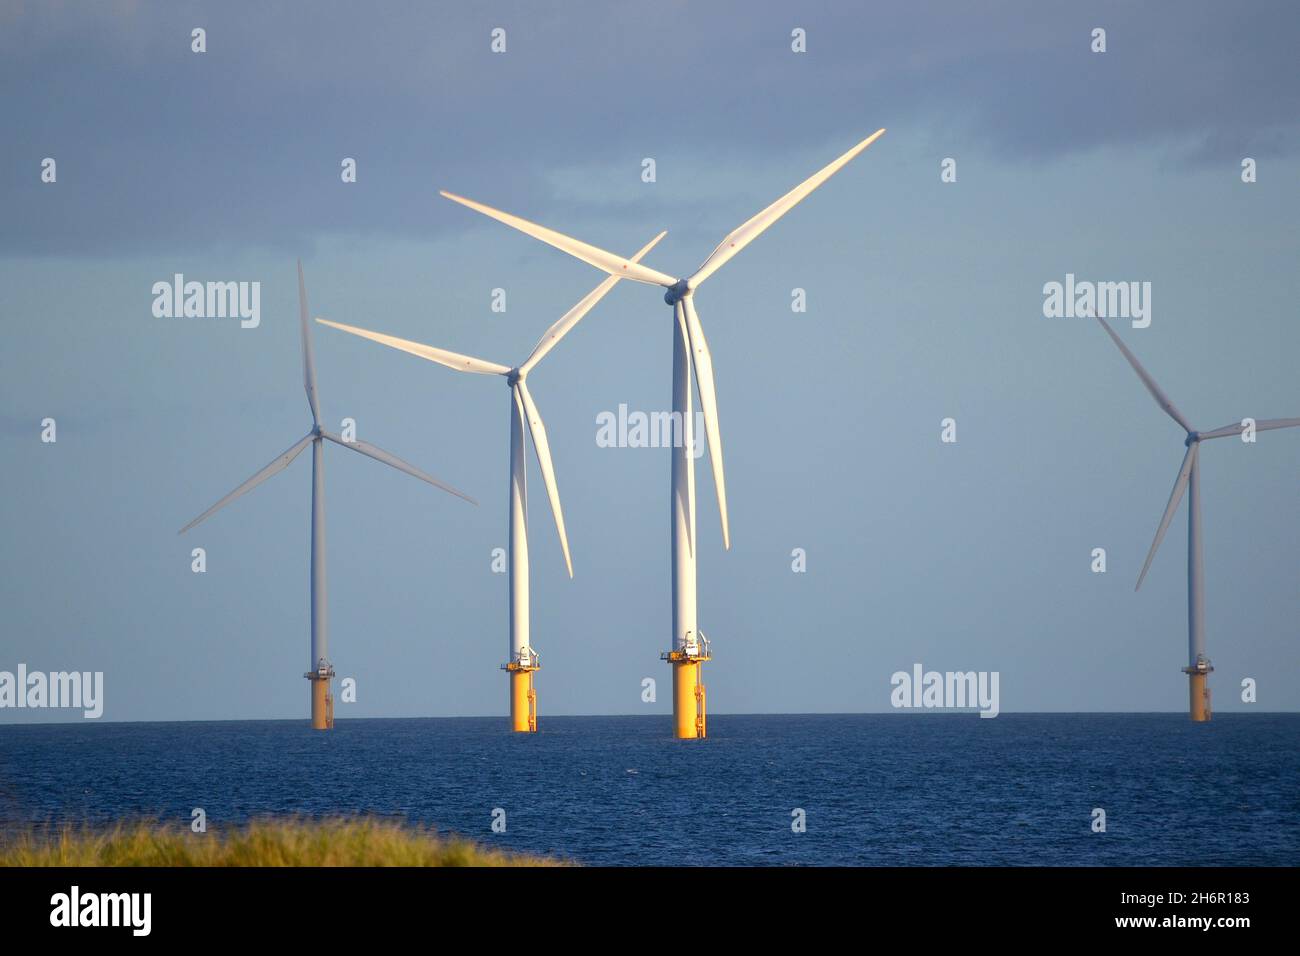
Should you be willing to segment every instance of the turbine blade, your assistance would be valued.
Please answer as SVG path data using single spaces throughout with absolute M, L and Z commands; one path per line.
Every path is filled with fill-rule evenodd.
M 687 281 L 688 288 L 694 289 L 797 204 L 868 147 L 886 131 L 882 128 L 861 142 L 774 202 L 726 236 L 710 255 Z
M 183 533 L 198 524 L 230 502 L 244 494 L 268 478 L 285 469 L 316 436 L 313 431 L 296 443 L 238 487 L 181 529 L 178 534 Z
M 315 425 L 319 425 L 319 413 L 314 356 L 314 348 L 308 321 L 308 308 L 303 271 L 301 261 L 298 259 L 298 281 L 300 308 L 300 326 L 304 373 L 304 384 Z
M 357 440 L 349 442 L 344 440 L 338 435 L 322 430 L 323 437 L 341 446 L 363 454 L 447 492 L 463 499 L 474 505 L 479 504 L 476 500 L 455 488 L 439 480 L 390 453 L 372 444 Z
M 703 330 L 695 310 L 691 295 L 682 299 L 695 375 L 704 421 L 715 488 L 720 514 L 724 549 L 730 549 L 729 524 L 722 451 L 712 359 Z
M 1198 456 L 1198 443 L 1192 443 L 1188 448 L 1154 539 L 1135 587 L 1135 591 L 1139 589 L 1177 509 L 1189 482 L 1190 474 Z
M 685 377 L 684 387 L 685 393 L 682 411 L 682 420 L 678 423 L 679 433 L 683 448 L 691 450 L 694 442 L 694 416 L 693 412 L 690 337 L 686 325 L 684 297 L 674 302 L 674 320 L 677 325 L 674 336 L 673 383 L 674 412 L 678 411 L 677 391 L 679 386 L 678 364 L 681 360 L 681 375 Z M 678 464 L 676 448 L 674 444 L 672 465 L 674 478 L 674 524 L 679 501 L 684 514 L 685 534 L 689 555 L 694 559 L 695 513 L 695 470 L 693 460 L 686 463 L 684 488 L 676 480 Z M 688 426 L 692 429 L 692 441 L 688 444 L 685 439 Z M 685 353 L 680 354 L 677 346 L 679 336 Z
M 568 312 L 551 326 L 539 341 L 529 357 L 520 368 L 521 374 L 527 374 L 610 290 L 622 276 L 610 275 Z M 637 263 L 666 235 L 665 231 L 660 233 L 630 259 L 630 262 Z
M 446 191 L 439 191 L 443 197 L 475 210 L 567 253 L 610 274 L 664 287 L 671 287 L 676 283 L 675 279 L 662 273 L 532 222 Z
M 1101 316 L 1095 316 L 1118 347 L 1160 407 L 1187 432 L 1193 431 L 1192 427 L 1168 397 L 1106 321 Z
M 1290 418 L 1288 419 L 1257 420 L 1255 424 L 1255 430 L 1260 431 L 1300 426 L 1300 418 Z M 1241 435 L 1243 428 L 1239 422 L 1205 433 L 1201 433 L 1199 437 L 1203 440 L 1230 436 Z
M 557 485 L 546 431 L 543 421 L 524 381 L 520 379 L 517 383 L 516 391 L 523 403 L 523 408 L 542 476 L 550 503 L 569 576 L 573 577 L 572 563 Z
M 507 375 L 511 370 L 506 366 L 384 334 L 323 319 L 317 318 L 317 322 L 391 347 L 426 359 L 456 370 L 484 374 Z

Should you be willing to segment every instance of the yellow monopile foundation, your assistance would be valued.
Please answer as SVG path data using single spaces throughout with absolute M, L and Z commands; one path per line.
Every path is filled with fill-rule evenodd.
M 310 678 L 312 695 L 311 704 L 311 717 L 313 729 L 320 730 L 332 729 L 334 724 L 333 713 L 333 699 L 330 693 L 331 680 L 327 677 L 318 677 L 314 676 Z
M 536 732 L 537 725 L 536 693 L 532 675 L 537 668 L 512 665 L 509 670 L 511 685 L 511 729 L 516 732 Z
M 1197 722 L 1210 721 L 1212 714 L 1210 700 L 1210 692 L 1208 686 L 1208 674 L 1201 672 L 1191 672 L 1189 676 L 1190 708 L 1190 719 Z
M 674 731 L 676 739 L 693 739 L 707 737 L 705 688 L 701 679 L 701 663 L 708 658 L 690 657 L 676 653 L 668 655 L 673 671 L 673 701 Z

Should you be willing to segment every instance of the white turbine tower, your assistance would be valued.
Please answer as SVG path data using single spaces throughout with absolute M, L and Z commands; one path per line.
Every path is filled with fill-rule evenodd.
M 302 267 L 299 260 L 298 271 L 300 310 L 300 325 L 305 387 L 313 419 L 311 431 L 273 461 L 180 530 L 181 534 L 201 522 L 227 504 L 287 467 L 310 443 L 313 447 L 313 466 L 311 552 L 310 669 L 304 676 L 311 681 L 311 716 L 313 729 L 324 730 L 333 727 L 333 701 L 330 692 L 330 682 L 335 673 L 328 654 L 324 505 L 323 441 L 327 440 L 373 458 L 474 504 L 475 500 L 376 446 L 357 440 L 347 441 L 321 427 L 312 338 L 307 317 L 308 310 Z
M 1190 488 L 1188 508 L 1188 623 L 1189 663 L 1182 671 L 1189 675 L 1190 718 L 1195 721 L 1208 721 L 1212 714 L 1207 678 L 1213 669 L 1206 653 L 1204 628 L 1203 553 L 1200 512 L 1199 446 L 1203 440 L 1242 435 L 1248 423 L 1239 422 L 1206 432 L 1196 431 L 1103 318 L 1097 316 L 1098 320 L 1122 353 L 1157 403 L 1186 432 L 1185 445 L 1187 449 L 1163 515 L 1134 589 L 1139 589 L 1185 492 Z M 1258 431 L 1300 426 L 1300 418 L 1257 420 L 1252 427 Z
M 729 548 L 729 529 L 721 441 L 711 353 L 693 303 L 693 295 L 698 286 L 793 207 L 886 132 L 881 128 L 727 235 L 692 275 L 681 280 L 526 220 L 445 191 L 441 195 L 547 243 L 610 274 L 666 288 L 665 300 L 674 310 L 673 419 L 676 427 L 671 476 L 672 622 L 672 649 L 660 656 L 673 665 L 675 735 L 681 739 L 706 736 L 706 704 L 699 666 L 710 658 L 708 641 L 698 629 L 695 548 L 695 497 L 693 461 L 690 456 L 693 443 L 692 370 L 698 390 L 719 509 L 724 547 Z
M 569 576 L 574 576 L 559 495 L 545 426 L 525 381 L 535 365 L 618 283 L 618 275 L 606 279 L 547 330 L 525 362 L 515 368 L 388 335 L 319 318 L 318 322 L 463 372 L 504 376 L 510 389 L 509 573 L 510 587 L 508 658 L 503 668 L 510 673 L 510 710 L 512 731 L 535 732 L 537 728 L 536 692 L 532 674 L 540 668 L 540 659 L 529 638 L 529 566 L 528 557 L 525 422 L 532 439 L 541 474 L 545 485 Z M 660 233 L 628 261 L 636 263 L 666 235 Z

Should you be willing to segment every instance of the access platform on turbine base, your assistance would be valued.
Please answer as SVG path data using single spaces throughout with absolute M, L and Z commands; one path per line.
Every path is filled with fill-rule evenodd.
M 526 658 L 521 654 L 521 661 L 514 661 L 501 666 L 510 674 L 511 690 L 511 729 L 515 732 L 535 733 L 537 729 L 537 696 L 532 675 L 541 668 L 536 654 Z
M 330 690 L 331 682 L 335 674 L 334 667 L 323 660 L 318 670 L 306 672 L 303 676 L 311 682 L 311 714 L 312 728 L 318 730 L 328 730 L 334 727 L 333 699 Z
M 1189 676 L 1189 717 L 1195 722 L 1206 722 L 1212 718 L 1211 693 L 1208 683 L 1208 676 L 1214 669 L 1208 660 L 1201 656 L 1195 665 L 1182 668 L 1182 672 Z
M 673 666 L 673 700 L 674 734 L 677 739 L 701 739 L 707 737 L 707 722 L 706 689 L 701 679 L 700 665 L 712 659 L 706 647 L 702 648 L 689 646 L 682 650 L 669 651 L 661 653 L 661 658 Z

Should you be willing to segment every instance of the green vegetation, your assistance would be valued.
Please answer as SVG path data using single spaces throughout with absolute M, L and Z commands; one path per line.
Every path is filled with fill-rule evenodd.
M 431 830 L 373 818 L 260 819 L 239 827 L 194 834 L 186 827 L 152 821 L 120 823 L 106 829 L 66 827 L 58 832 L 32 830 L 0 836 L 0 866 L 410 866 L 559 866 L 561 862 L 486 849 L 465 838 L 441 836 Z

